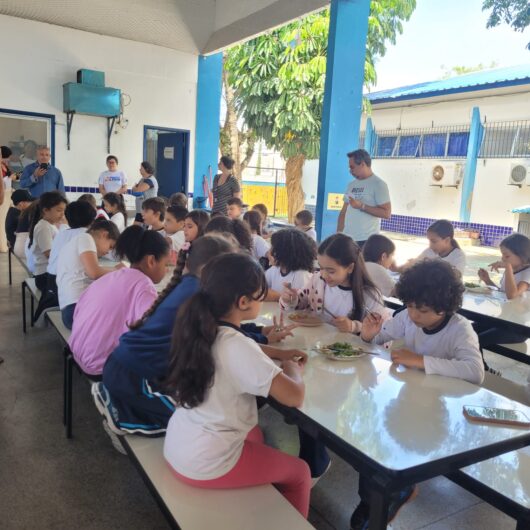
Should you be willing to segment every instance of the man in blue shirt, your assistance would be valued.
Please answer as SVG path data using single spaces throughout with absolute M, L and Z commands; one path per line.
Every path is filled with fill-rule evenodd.
M 50 165 L 50 160 L 51 156 L 50 149 L 46 146 L 39 146 L 37 149 L 37 161 L 25 167 L 20 178 L 20 187 L 30 190 L 32 196 L 37 198 L 45 192 L 56 191 L 65 192 L 63 178 L 60 170 Z

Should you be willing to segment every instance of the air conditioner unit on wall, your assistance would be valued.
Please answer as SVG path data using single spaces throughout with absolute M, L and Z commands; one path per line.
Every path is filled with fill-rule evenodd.
M 430 186 L 448 187 L 458 187 L 463 178 L 465 165 L 463 162 L 453 162 L 439 161 L 432 168 Z
M 527 179 L 530 175 L 530 165 L 526 164 L 522 164 L 512 164 L 511 166 L 508 184 L 518 186 L 520 187 L 526 183 Z

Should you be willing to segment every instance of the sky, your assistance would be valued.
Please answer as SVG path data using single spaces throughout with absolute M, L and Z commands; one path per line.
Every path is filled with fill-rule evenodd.
M 377 62 L 376 69 L 378 79 L 377 84 L 371 91 L 387 89 L 438 79 L 445 73 L 442 64 L 448 69 L 454 66 L 473 66 L 480 63 L 490 65 L 493 60 L 501 67 L 525 64 L 530 64 L 530 51 L 525 48 L 530 39 L 530 27 L 524 33 L 516 32 L 507 25 L 486 29 L 488 14 L 481 10 L 482 0 L 417 0 L 417 6 L 409 21 L 404 24 L 404 33 L 397 38 L 396 45 L 388 47 L 386 55 Z

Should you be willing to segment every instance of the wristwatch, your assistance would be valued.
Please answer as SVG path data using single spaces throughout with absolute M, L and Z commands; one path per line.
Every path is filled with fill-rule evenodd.
M 361 203 L 360 210 L 364 210 L 365 208 L 365 204 L 363 203 Z

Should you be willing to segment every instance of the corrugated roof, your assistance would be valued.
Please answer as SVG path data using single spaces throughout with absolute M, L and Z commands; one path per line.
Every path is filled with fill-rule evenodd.
M 525 84 L 530 84 L 530 64 L 480 71 L 451 78 L 433 81 L 365 94 L 372 104 L 425 98 L 450 94 Z

